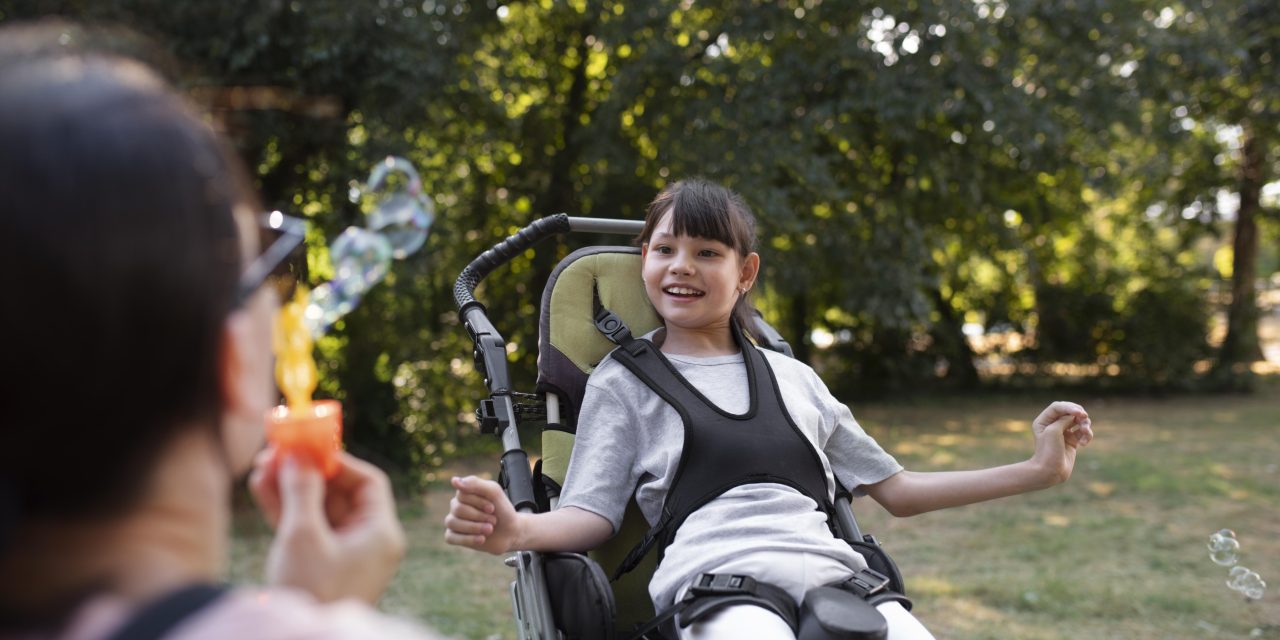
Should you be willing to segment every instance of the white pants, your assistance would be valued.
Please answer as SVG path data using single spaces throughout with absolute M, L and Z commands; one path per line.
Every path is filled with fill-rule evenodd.
M 803 552 L 760 552 L 725 563 L 707 573 L 749 575 L 760 581 L 782 588 L 798 602 L 802 601 L 805 592 L 812 588 L 841 580 L 850 576 L 849 567 L 829 557 Z M 680 630 L 681 640 L 739 640 L 743 638 L 778 640 L 794 640 L 795 634 L 782 618 L 761 607 L 749 605 L 727 607 Z M 876 607 L 888 623 L 888 640 L 933 640 L 933 636 L 921 623 L 897 602 L 887 602 Z M 677 594 L 677 601 L 684 596 L 687 586 Z

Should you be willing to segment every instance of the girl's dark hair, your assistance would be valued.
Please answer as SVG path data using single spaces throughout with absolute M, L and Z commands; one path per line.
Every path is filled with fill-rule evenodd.
M 723 186 L 698 177 L 676 181 L 662 189 L 648 206 L 644 226 L 636 241 L 640 245 L 649 241 L 657 225 L 668 211 L 672 212 L 672 229 L 675 234 L 715 240 L 733 248 L 741 258 L 745 258 L 756 249 L 755 219 L 750 209 L 739 194 Z M 748 294 L 740 296 L 733 310 L 733 316 L 743 330 L 749 332 L 752 325 L 753 308 Z
M 77 519 L 120 514 L 139 500 L 160 453 L 180 429 L 207 428 L 214 436 L 220 420 L 221 393 L 218 374 L 224 322 L 230 311 L 242 260 L 233 208 L 258 206 L 243 166 L 198 114 L 152 73 L 136 63 L 87 54 L 22 56 L 0 49 L 0 271 L 5 277 L 0 333 L 5 338 L 0 429 L 0 494 L 8 493 L 20 519 Z M 1 41 L 14 29 L 0 29 Z

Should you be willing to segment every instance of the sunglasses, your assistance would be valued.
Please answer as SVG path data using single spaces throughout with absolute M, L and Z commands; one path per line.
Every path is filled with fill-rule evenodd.
M 283 302 L 289 300 L 298 281 L 298 269 L 305 265 L 305 220 L 285 215 L 277 210 L 257 216 L 263 233 L 263 244 L 268 248 L 256 257 L 241 275 L 236 293 L 235 306 L 240 308 L 263 284 L 272 284 Z

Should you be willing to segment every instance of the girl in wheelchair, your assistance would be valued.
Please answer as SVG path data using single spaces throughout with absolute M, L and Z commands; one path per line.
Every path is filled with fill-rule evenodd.
M 832 533 L 830 507 L 840 486 L 873 498 L 895 516 L 906 516 L 1048 488 L 1071 475 L 1077 450 L 1093 438 L 1088 413 L 1078 404 L 1054 401 L 1033 420 L 1034 452 L 1028 460 L 993 468 L 948 472 L 909 472 L 868 435 L 807 364 L 755 346 L 743 337 L 750 308 L 747 298 L 760 269 L 752 214 L 739 195 L 717 184 L 691 178 L 668 186 L 650 203 L 641 237 L 643 288 L 664 325 L 643 337 L 615 340 L 622 346 L 598 364 L 588 381 L 565 485 L 556 510 L 537 514 L 516 512 L 498 483 L 473 477 L 452 479 L 456 491 L 446 523 L 447 542 L 500 555 L 514 550 L 585 551 L 596 547 L 616 533 L 632 494 L 653 529 L 633 561 L 653 547 L 661 555 L 648 589 L 658 611 L 708 590 L 706 575 L 751 579 L 774 597 L 704 608 L 704 615 L 678 628 L 681 638 L 807 638 L 788 605 L 798 606 L 814 588 L 845 582 L 868 569 L 864 556 Z M 933 637 L 902 605 L 906 598 L 861 593 L 887 623 L 889 639 Z

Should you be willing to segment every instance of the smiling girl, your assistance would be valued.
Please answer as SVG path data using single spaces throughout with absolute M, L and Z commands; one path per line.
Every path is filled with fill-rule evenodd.
M 616 533 L 632 494 L 647 520 L 659 533 L 659 564 L 650 583 L 650 594 L 659 611 L 684 597 L 694 580 L 704 573 L 744 575 L 779 588 L 798 604 L 810 589 L 844 580 L 867 566 L 863 557 L 831 532 L 823 505 L 832 502 L 837 481 L 858 495 L 869 495 L 895 516 L 912 515 L 1047 488 L 1069 478 L 1077 450 L 1093 438 L 1088 414 L 1077 403 L 1053 402 L 1032 423 L 1036 449 L 1029 459 L 1005 466 L 969 471 L 924 473 L 907 471 L 857 424 L 848 408 L 834 398 L 813 370 L 801 362 L 755 346 L 743 336 L 749 293 L 760 270 L 753 216 L 738 194 L 708 181 L 689 179 L 667 186 L 649 207 L 641 237 L 643 287 L 665 325 L 641 338 L 638 352 L 649 350 L 672 379 L 656 390 L 643 380 L 626 348 L 616 350 L 591 373 L 578 421 L 578 432 L 558 509 L 542 514 L 517 513 L 497 483 L 473 477 L 453 478 L 456 494 L 445 522 L 447 542 L 499 554 L 514 550 L 587 551 Z M 749 604 L 723 607 L 679 631 L 681 638 L 795 638 L 795 627 L 767 608 Z M 933 637 L 895 599 L 875 603 L 888 623 L 890 639 Z M 692 468 L 718 468 L 718 490 L 683 503 L 686 457 Z

